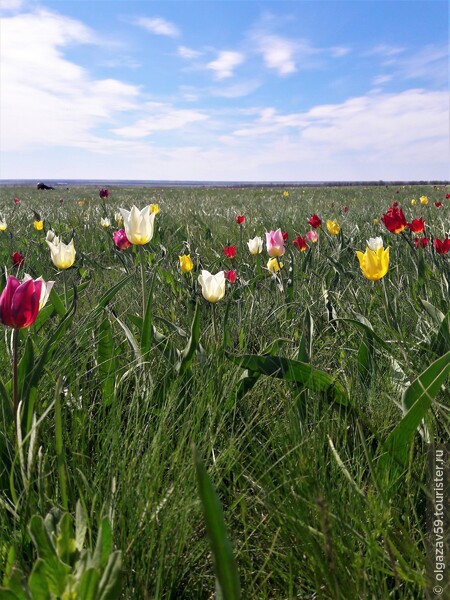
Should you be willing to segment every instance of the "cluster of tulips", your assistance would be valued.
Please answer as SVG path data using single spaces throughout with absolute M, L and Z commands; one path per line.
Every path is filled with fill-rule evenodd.
M 0 298 L 0 322 L 14 328 L 28 327 L 36 320 L 38 312 L 47 301 L 53 282 L 46 283 L 40 278 L 33 280 L 27 274 L 21 284 L 14 276 L 9 276 L 7 284 Z M 122 228 L 113 233 L 113 241 L 120 250 L 125 250 L 133 245 L 141 247 L 151 241 L 154 234 L 155 218 L 159 211 L 159 204 L 150 204 L 139 210 L 135 205 L 129 210 L 121 208 L 115 216 L 115 220 Z M 369 280 L 379 280 L 387 274 L 389 267 L 389 247 L 385 248 L 381 236 L 368 239 L 365 251 L 357 251 L 356 255 L 363 275 Z M 381 218 L 387 230 L 394 235 L 402 234 L 407 228 L 415 235 L 414 242 L 416 248 L 425 248 L 431 239 L 420 234 L 424 234 L 426 224 L 422 216 L 407 223 L 403 210 L 395 201 Z M 213 304 L 224 298 L 226 281 L 235 284 L 237 275 L 236 270 L 223 270 L 215 274 L 203 269 L 198 279 L 203 297 Z M 266 267 L 270 273 L 277 274 L 283 266 L 281 259 L 285 254 L 288 234 L 279 228 L 265 233 L 265 244 L 268 260 Z M 58 269 L 65 270 L 74 264 L 76 252 L 73 239 L 66 245 L 51 228 L 46 235 L 46 242 L 49 247 L 53 263 Z M 319 238 L 318 230 L 322 227 L 322 219 L 314 213 L 307 222 L 311 229 L 303 236 L 298 235 L 292 242 L 293 246 L 302 253 L 309 248 L 308 243 L 315 244 Z M 264 242 L 262 237 L 256 236 L 247 242 L 248 252 L 256 257 L 263 252 Z M 441 239 L 433 238 L 433 249 L 439 254 L 448 254 L 450 250 L 450 238 Z M 194 268 L 194 264 L 189 253 L 178 257 L 180 269 L 183 273 L 190 273 Z M 337 220 L 327 219 L 326 226 L 328 232 L 332 237 L 340 234 L 341 228 Z M 231 245 L 224 248 L 224 254 L 229 259 L 234 259 L 238 247 Z M 34 228 L 39 231 L 44 228 L 43 219 L 35 212 Z M 16 251 L 12 256 L 13 263 L 17 266 L 23 265 L 24 257 Z M 235 219 L 240 228 L 242 242 L 242 227 L 245 221 L 245 215 L 237 215 Z M 110 218 L 101 218 L 101 226 L 107 228 L 111 226 Z M 101 189 L 99 195 L 103 201 L 110 195 L 107 189 Z M 8 224 L 0 217 L 0 231 L 6 230 Z M 419 201 L 423 205 L 428 204 L 428 197 L 422 196 Z M 435 203 L 439 209 L 443 203 Z M 412 205 L 417 204 L 413 198 Z

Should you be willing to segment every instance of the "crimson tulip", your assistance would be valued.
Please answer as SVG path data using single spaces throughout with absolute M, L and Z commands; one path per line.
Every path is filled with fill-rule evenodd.
M 416 248 L 421 247 L 419 248 L 424 248 L 428 245 L 429 241 L 429 238 L 425 237 L 419 238 L 416 237 L 414 240 L 415 246 Z
M 434 245 L 435 251 L 439 254 L 447 254 L 450 250 L 450 238 L 446 238 L 443 240 L 437 239 L 434 239 Z
M 300 251 L 304 251 L 306 250 L 308 246 L 307 246 L 305 237 L 299 236 L 297 236 L 293 241 L 293 245 Z
M 223 249 L 223 251 L 227 258 L 231 259 L 235 257 L 236 255 L 236 246 L 228 246 Z
M 16 251 L 11 256 L 12 261 L 14 266 L 19 267 L 24 263 L 24 257 L 21 253 Z
M 40 278 L 34 280 L 27 274 L 21 284 L 15 276 L 9 276 L 5 287 L 0 297 L 0 322 L 9 327 L 16 329 L 20 329 L 28 327 L 36 321 L 39 311 L 47 301 L 49 295 L 54 282 L 45 282 Z
M 236 282 L 237 274 L 236 270 L 225 270 L 224 273 L 226 278 L 230 283 L 234 283 Z
M 405 217 L 401 208 L 396 208 L 398 207 L 393 205 L 388 209 L 387 213 L 382 216 L 381 219 L 388 230 L 392 233 L 397 234 L 403 231 L 407 225 Z
M 245 217 L 244 215 L 238 215 L 235 217 L 236 223 L 240 225 L 244 223 Z
M 425 223 L 422 217 L 418 218 L 420 219 L 413 219 L 412 223 L 407 223 L 408 228 L 414 233 L 419 233 L 423 232 L 425 227 Z
M 315 214 L 308 220 L 308 224 L 312 226 L 312 227 L 316 229 L 322 226 L 322 222 L 320 218 L 317 214 Z

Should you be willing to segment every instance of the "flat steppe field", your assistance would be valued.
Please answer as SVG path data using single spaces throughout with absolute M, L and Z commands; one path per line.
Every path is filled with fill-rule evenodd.
M 443 580 L 438 538 L 429 518 L 442 506 L 435 483 L 438 471 L 448 478 L 450 418 L 450 186 L 175 188 L 108 187 L 106 192 L 92 186 L 38 190 L 33 187 L 0 187 L 1 344 L 0 365 L 0 600 L 29 599 L 261 599 L 420 599 Z M 54 282 L 51 292 L 38 278 Z

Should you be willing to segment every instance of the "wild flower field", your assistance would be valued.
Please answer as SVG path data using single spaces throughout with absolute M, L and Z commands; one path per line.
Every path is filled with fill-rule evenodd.
M 1 424 L 0 429 L 0 599 L 205 599 L 214 597 L 227 599 L 424 599 L 427 582 L 426 566 L 427 451 L 431 444 L 448 442 L 450 430 L 450 187 L 376 187 L 318 188 L 76 188 L 66 189 L 0 188 L 0 262 L 2 269 L 0 316 L 4 345 L 0 357 Z

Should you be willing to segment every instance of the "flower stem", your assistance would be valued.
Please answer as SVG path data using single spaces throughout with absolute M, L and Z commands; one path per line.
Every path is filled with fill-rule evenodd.
M 64 268 L 63 273 L 63 283 L 64 287 L 65 303 L 66 310 L 68 310 L 69 304 L 68 293 L 67 280 L 66 271 Z
M 17 414 L 19 402 L 18 391 L 18 343 L 19 329 L 13 329 L 12 336 L 12 370 L 13 392 L 13 405 L 14 423 L 17 423 Z
M 216 304 L 212 302 L 212 317 L 213 333 L 214 339 L 217 344 L 218 342 L 218 334 L 216 318 Z
M 142 315 L 145 320 L 146 303 L 147 305 L 146 298 L 146 281 L 145 276 L 144 259 L 144 255 L 142 245 L 138 245 L 139 253 L 140 265 L 141 277 L 142 299 Z

